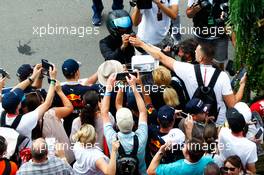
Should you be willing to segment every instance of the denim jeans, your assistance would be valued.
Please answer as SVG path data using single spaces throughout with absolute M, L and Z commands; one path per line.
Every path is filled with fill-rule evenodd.
M 102 1 L 103 0 L 93 0 L 93 3 L 92 8 L 95 16 L 96 14 L 99 18 L 101 15 L 102 11 L 104 7 Z M 123 4 L 123 0 L 113 0 L 112 9 L 113 10 L 123 9 L 124 8 Z

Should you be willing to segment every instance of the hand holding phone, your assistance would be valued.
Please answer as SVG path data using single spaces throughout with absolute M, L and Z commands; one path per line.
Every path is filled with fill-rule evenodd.
M 53 67 L 54 68 L 52 63 L 51 63 L 47 60 L 46 59 L 42 59 L 41 61 L 42 63 L 42 67 L 43 69 L 42 74 L 48 76 L 49 76 L 49 71 L 50 67 L 51 67 L 53 71 Z
M 130 74 L 134 76 L 137 76 L 137 72 L 124 72 L 122 73 L 117 73 L 116 80 L 122 81 L 126 81 L 126 77 L 130 77 L 129 73 Z
M 2 68 L 0 68 L 0 73 L 2 76 L 2 78 L 6 78 L 5 77 L 9 79 L 10 79 L 10 77 L 9 73 Z

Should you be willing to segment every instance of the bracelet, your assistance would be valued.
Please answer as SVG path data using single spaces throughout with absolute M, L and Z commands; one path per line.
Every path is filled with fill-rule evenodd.
M 53 86 L 56 84 L 56 80 L 55 79 L 51 79 L 50 81 L 50 85 L 54 85 Z
M 30 82 L 31 85 L 33 83 L 33 79 L 29 77 L 27 78 Z
M 111 92 L 105 92 L 104 96 L 111 96 Z

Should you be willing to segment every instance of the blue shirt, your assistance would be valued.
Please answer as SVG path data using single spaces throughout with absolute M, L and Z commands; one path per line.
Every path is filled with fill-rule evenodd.
M 112 150 L 112 141 L 116 140 L 116 136 L 118 133 L 118 138 L 124 149 L 126 153 L 127 154 L 131 153 L 131 152 L 133 149 L 134 135 L 136 134 L 138 138 L 139 144 L 137 156 L 139 161 L 139 170 L 141 175 L 147 175 L 146 170 L 145 155 L 145 151 L 148 135 L 148 128 L 147 123 L 143 122 L 141 122 L 140 124 L 139 122 L 138 129 L 134 132 L 132 132 L 128 134 L 125 134 L 120 132 L 116 133 L 111 123 L 108 123 L 104 125 L 104 133 L 107 143 L 109 150 Z
M 207 156 L 203 156 L 199 161 L 195 163 L 191 163 L 185 159 L 182 159 L 177 161 L 173 163 L 167 164 L 162 164 L 157 167 L 156 172 L 157 175 L 173 174 L 174 175 L 203 175 L 204 173 L 204 169 L 208 163 L 213 162 L 213 160 L 212 158 Z

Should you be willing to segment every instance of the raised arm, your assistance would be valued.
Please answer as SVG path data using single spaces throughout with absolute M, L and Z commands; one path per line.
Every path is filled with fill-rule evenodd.
M 246 82 L 247 78 L 246 73 L 242 78 L 240 82 L 240 85 L 238 91 L 237 90 L 236 94 L 232 94 L 223 96 L 224 101 L 228 108 L 234 107 L 235 104 L 241 101 L 243 97 L 244 91 L 246 84 Z
M 6 77 L 1 77 L 0 80 L 0 102 L 2 102 L 2 90 L 5 85 L 5 83 Z
M 200 5 L 196 4 L 191 5 L 193 6 L 187 7 L 186 14 L 188 18 L 193 18 L 201 9 Z
M 142 94 L 143 94 L 143 98 L 145 105 L 153 104 L 152 103 L 152 101 L 149 95 L 150 92 L 146 92 L 144 86 L 144 85 L 140 76 L 139 72 L 137 70 L 137 79 L 136 83 L 140 86 Z
M 30 77 L 16 85 L 12 90 L 18 88 L 24 90 L 35 81 L 35 79 L 39 77 L 41 73 L 42 68 L 41 65 L 42 64 L 38 64 L 34 67 L 32 75 Z
M 164 154 L 168 148 L 169 144 L 167 143 L 165 143 L 165 144 L 161 146 L 159 150 L 155 155 L 152 160 L 147 170 L 147 174 L 150 175 L 156 175 L 156 170 L 160 163 L 160 161 L 162 158 Z
M 136 7 L 134 7 L 133 12 L 131 16 L 132 21 L 134 26 L 138 26 L 141 21 L 142 16 L 140 12 L 140 11 L 141 10 Z
M 115 104 L 116 110 L 117 110 L 123 107 L 123 94 L 124 96 L 123 88 L 119 88 L 118 92 L 116 96 Z
M 47 110 L 49 109 L 52 104 L 55 93 L 55 87 L 57 71 L 55 65 L 53 65 L 53 70 L 50 66 L 49 72 L 50 78 L 51 79 L 48 92 L 45 100 L 44 103 L 43 103 L 35 110 L 38 110 L 39 117 L 42 117 Z
M 102 171 L 105 175 L 115 175 L 116 173 L 116 154 L 120 145 L 119 141 L 114 141 L 112 144 L 112 149 L 109 163 L 107 164 L 103 158 L 100 158 L 100 159 L 96 161 L 96 167 Z
M 165 3 L 163 3 L 159 0 L 153 0 L 153 2 L 157 4 L 158 8 L 159 8 L 168 16 L 173 19 L 176 19 L 178 15 L 178 5 L 176 4 L 174 4 L 168 7 L 163 4 Z
M 126 79 L 128 83 L 132 89 L 133 92 L 136 100 L 137 105 L 139 112 L 139 122 L 147 122 L 147 112 L 144 101 L 143 100 L 137 89 L 136 82 L 136 77 L 130 74 L 130 78 L 126 77 Z
M 130 37 L 129 39 L 131 44 L 136 47 L 141 47 L 143 49 L 156 59 L 158 60 L 164 65 L 171 70 L 175 69 L 173 68 L 175 60 L 172 58 L 168 56 L 167 56 L 160 51 L 160 49 L 149 44 L 147 44 L 140 40 L 139 38 L 135 37 Z
M 110 118 L 108 113 L 109 113 L 110 104 L 111 94 L 112 91 L 114 86 L 116 76 L 115 74 L 111 74 L 108 79 L 107 82 L 106 87 L 106 91 L 104 97 L 102 101 L 101 113 L 102 115 L 104 125 L 105 124 L 109 122 L 110 122 Z
M 68 98 L 66 97 L 61 88 L 60 82 L 57 81 L 56 84 L 55 88 L 56 92 L 60 98 L 62 102 L 63 106 L 64 107 L 55 107 L 54 109 L 57 117 L 58 116 L 60 119 L 66 117 L 72 113 L 73 109 L 74 109 L 72 104 Z
M 97 72 L 95 73 L 86 79 L 84 83 L 85 86 L 90 86 L 96 83 L 98 79 L 98 75 Z

